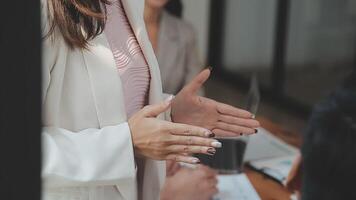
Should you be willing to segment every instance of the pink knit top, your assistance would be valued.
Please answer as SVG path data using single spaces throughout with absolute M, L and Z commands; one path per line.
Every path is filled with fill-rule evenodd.
M 106 5 L 107 11 L 107 19 L 104 32 L 107 38 L 114 56 L 118 73 L 122 81 L 124 93 L 124 97 L 127 116 L 130 117 L 136 112 L 142 108 L 147 104 L 150 78 L 149 68 L 144 56 L 131 27 L 122 5 L 121 0 L 111 0 L 111 5 Z

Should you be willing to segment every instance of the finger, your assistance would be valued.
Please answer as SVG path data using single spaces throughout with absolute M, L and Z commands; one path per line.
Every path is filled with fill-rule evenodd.
M 220 115 L 219 118 L 219 120 L 225 123 L 236 125 L 244 126 L 247 127 L 252 128 L 256 128 L 260 127 L 260 123 L 256 120 L 255 119 L 243 118 L 236 117 L 229 115 Z
M 256 133 L 256 129 L 246 127 L 237 125 L 230 124 L 222 122 L 217 122 L 216 126 L 219 130 L 220 129 L 234 133 L 237 135 L 247 134 L 252 134 Z
M 233 133 L 233 132 L 220 129 L 213 129 L 212 131 L 216 136 L 221 137 L 233 137 L 242 136 L 245 134 L 241 133 Z
M 166 164 L 166 169 L 170 170 L 171 169 L 176 165 L 176 162 L 172 161 L 167 161 Z
M 202 154 L 213 155 L 216 153 L 216 149 L 211 147 L 200 146 L 196 146 L 180 145 L 172 145 L 168 147 L 168 150 L 172 153 L 179 154 L 183 153 L 192 154 Z
M 209 189 L 217 188 L 216 187 L 218 182 L 217 179 L 208 179 L 203 182 L 202 183 L 204 188 Z
M 143 115 L 146 117 L 156 117 L 160 114 L 164 112 L 170 108 L 172 102 L 173 96 L 174 95 L 171 95 L 164 101 L 160 103 L 152 105 L 145 106 L 143 109 Z
M 172 161 L 187 163 L 192 164 L 196 164 L 200 163 L 200 160 L 198 158 L 189 156 L 185 156 L 178 154 L 170 154 L 166 156 L 166 160 L 174 160 Z
M 198 91 L 203 85 L 209 77 L 211 72 L 210 69 L 206 69 L 202 71 L 199 74 L 193 78 L 193 80 L 184 87 L 184 90 L 186 90 L 194 94 L 198 92 Z
M 205 137 L 214 137 L 214 135 L 210 130 L 203 128 L 202 128 L 195 126 L 183 124 L 177 123 L 171 123 L 171 128 L 170 130 L 171 134 L 176 135 L 196 136 Z
M 203 146 L 208 147 L 221 148 L 222 146 L 222 145 L 218 140 L 206 138 L 199 137 L 193 136 L 172 136 L 170 144 L 173 145 L 178 145 L 197 146 Z
M 217 180 L 217 174 L 214 172 L 208 172 L 204 170 L 198 169 L 199 168 L 195 169 L 201 178 L 203 178 L 207 180 L 208 181 L 213 180 Z
M 241 136 L 241 134 L 232 133 L 232 132 L 219 129 L 213 129 L 212 131 L 216 136 L 221 137 L 234 137 Z
M 219 191 L 216 184 L 214 184 L 216 185 L 210 188 L 212 189 L 209 189 L 208 194 L 210 197 L 211 198 L 212 197 L 219 192 Z
M 198 164 L 197 170 L 200 170 L 206 173 L 207 177 L 212 178 L 216 178 L 217 172 L 217 171 L 207 166 L 200 164 L 199 166 Z
M 176 172 L 180 167 L 179 163 L 178 163 L 174 161 L 168 160 L 170 161 L 166 161 L 166 172 L 167 176 L 171 176 L 176 173 Z
M 216 187 L 216 186 L 218 182 L 217 178 L 215 176 L 214 178 L 210 178 L 209 180 L 210 184 L 212 187 Z
M 245 110 L 234 107 L 226 104 L 220 103 L 218 103 L 217 108 L 218 112 L 222 114 L 234 116 L 242 118 L 253 118 L 253 114 Z
M 180 168 L 181 170 L 181 167 L 179 163 L 178 163 L 175 165 L 174 166 L 171 170 L 170 173 L 175 174 Z

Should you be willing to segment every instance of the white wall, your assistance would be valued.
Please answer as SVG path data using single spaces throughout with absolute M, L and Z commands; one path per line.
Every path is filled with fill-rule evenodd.
M 355 24 L 356 20 L 356 5 L 355 0 L 296 0 L 291 2 L 287 55 L 287 62 L 290 67 L 295 66 L 319 65 L 327 67 L 329 65 L 352 62 L 355 51 L 356 28 Z M 224 39 L 224 65 L 233 70 L 237 70 L 241 68 L 255 67 L 262 68 L 270 68 L 273 54 L 276 8 L 276 0 L 228 0 L 226 14 L 226 36 Z
M 195 29 L 197 36 L 199 51 L 201 58 L 201 60 L 205 62 L 207 57 L 208 47 L 209 33 L 208 35 L 209 30 L 209 26 L 210 6 L 210 0 L 182 0 L 184 6 L 183 15 L 184 19 L 192 24 Z

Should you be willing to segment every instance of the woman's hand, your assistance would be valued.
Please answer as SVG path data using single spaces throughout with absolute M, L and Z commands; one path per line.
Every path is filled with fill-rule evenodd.
M 209 200 L 218 192 L 217 187 L 217 183 L 216 172 L 209 168 L 201 165 L 199 165 L 197 169 L 191 169 L 183 167 L 176 172 L 173 176 L 167 177 L 163 188 L 161 192 L 161 200 Z
M 199 163 L 199 159 L 188 155 L 199 153 L 211 155 L 214 155 L 216 151 L 215 148 L 221 147 L 221 143 L 214 139 L 208 138 L 214 136 L 209 130 L 195 126 L 175 123 L 162 120 L 155 118 L 161 113 L 167 110 L 171 104 L 171 98 L 157 105 L 150 105 L 145 107 L 140 111 L 131 117 L 128 121 L 131 131 L 134 149 L 136 155 L 146 157 L 157 160 L 172 160 L 194 164 Z
M 166 162 L 166 175 L 167 177 L 172 176 L 178 171 L 182 168 L 181 167 L 179 163 L 174 161 L 169 160 L 167 161 Z
M 205 69 L 198 75 L 175 96 L 172 105 L 172 121 L 180 123 L 189 124 L 206 128 L 212 131 L 216 136 L 233 136 L 256 133 L 257 129 L 260 125 L 258 121 L 255 120 L 253 115 L 249 112 L 226 104 L 220 103 L 208 98 L 201 97 L 196 95 L 197 91 L 201 88 L 204 83 L 210 76 L 210 69 Z

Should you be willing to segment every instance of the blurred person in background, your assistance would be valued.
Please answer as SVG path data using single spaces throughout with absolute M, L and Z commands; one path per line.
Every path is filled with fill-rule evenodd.
M 318 104 L 313 111 L 303 138 L 302 157 L 297 159 L 297 161 L 294 165 L 287 184 L 290 190 L 300 193 L 299 197 L 303 200 L 310 200 L 321 199 L 325 200 L 346 199 L 356 199 L 356 192 L 353 182 L 356 178 L 356 117 L 356 76 L 355 72 L 346 82 L 344 86 L 338 89 L 325 100 Z
M 195 36 L 192 26 L 183 20 L 167 12 L 164 8 L 170 0 L 145 0 L 145 5 L 144 18 L 149 37 L 158 60 L 161 73 L 163 89 L 165 93 L 175 94 L 191 79 L 203 68 L 198 58 Z M 207 167 L 200 167 L 196 169 L 189 169 L 186 167 L 180 167 L 179 164 L 173 161 L 167 161 L 167 177 L 165 185 L 162 191 L 162 197 L 167 196 L 169 200 L 210 200 L 217 191 L 217 180 L 215 172 Z M 203 92 L 200 89 L 200 94 Z
M 202 70 L 202 63 L 199 58 L 195 32 L 190 24 L 165 10 L 165 7 L 170 0 L 145 0 L 145 7 L 144 18 L 148 34 L 158 60 L 163 84 L 163 92 L 171 94 L 175 94 L 197 74 Z M 203 90 L 201 89 L 198 94 L 203 94 Z
M 166 165 L 161 161 L 172 160 L 195 164 L 199 163 L 199 159 L 191 156 L 196 153 L 213 155 L 222 144 L 214 139 L 215 135 L 224 136 L 228 133 L 236 136 L 241 133 L 252 134 L 259 125 L 249 112 L 206 98 L 195 95 L 210 75 L 210 70 L 204 70 L 198 75 L 175 96 L 165 100 L 157 61 L 145 28 L 143 15 L 144 7 L 144 0 L 87 0 L 83 1 L 73 0 L 41 0 L 42 8 L 43 53 L 42 70 L 42 105 L 43 109 L 42 128 L 42 162 L 43 200 L 63 199 L 102 200 L 122 199 L 133 200 L 138 199 L 157 200 L 165 178 Z

